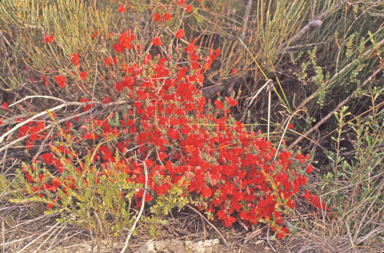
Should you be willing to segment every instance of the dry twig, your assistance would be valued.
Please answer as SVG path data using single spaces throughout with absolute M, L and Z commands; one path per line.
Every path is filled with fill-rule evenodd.
M 142 203 L 140 211 L 129 233 L 126 239 L 125 244 L 122 250 L 121 249 L 121 253 L 124 253 L 126 249 L 128 246 L 130 238 L 133 232 L 136 227 L 137 223 L 141 216 L 144 209 L 145 203 L 145 198 L 147 190 L 148 180 L 148 172 L 146 167 L 146 163 L 144 162 L 143 161 L 145 173 L 145 186 L 143 195 L 142 199 Z M 148 156 L 150 153 L 149 151 L 149 153 Z
M 223 236 L 218 229 L 203 216 L 199 211 L 192 207 L 193 206 L 188 205 L 189 208 L 198 214 L 213 228 L 221 237 L 226 245 L 229 247 L 229 245 Z

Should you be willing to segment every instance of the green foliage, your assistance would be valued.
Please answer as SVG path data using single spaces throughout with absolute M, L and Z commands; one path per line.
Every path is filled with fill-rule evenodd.
M 323 196 L 327 199 L 327 203 L 337 209 L 340 219 L 344 221 L 339 231 L 341 232 L 347 229 L 352 228 L 348 233 L 356 237 L 366 235 L 371 231 L 375 230 L 378 224 L 383 222 L 384 186 L 380 177 L 384 173 L 382 164 L 384 160 L 384 123 L 383 125 L 384 114 L 383 103 L 377 105 L 375 101 L 383 93 L 383 89 L 379 91 L 374 88 L 370 94 L 364 94 L 371 99 L 371 108 L 373 113 L 365 118 L 365 120 L 357 119 L 356 123 L 352 122 L 345 122 L 348 108 L 343 107 L 339 113 L 335 114 L 339 127 L 337 130 L 337 138 L 333 138 L 336 148 L 335 154 L 330 151 L 333 169 L 333 175 L 330 171 L 324 177 L 322 189 L 326 190 Z M 344 148 L 340 144 L 348 134 L 353 135 L 355 150 L 352 157 L 344 152 Z M 352 132 L 345 130 L 350 128 Z M 376 110 L 377 106 L 381 110 Z M 363 231 L 362 227 L 366 227 Z
M 152 213 L 158 216 L 163 215 L 168 215 L 171 210 L 177 208 L 180 210 L 189 204 L 191 200 L 190 201 L 190 197 L 182 193 L 186 191 L 186 188 L 181 186 L 181 181 L 177 184 L 173 185 L 166 195 L 162 195 L 157 197 L 156 203 L 150 208 L 151 212 Z
M 57 190 L 60 202 L 52 202 L 48 200 L 52 192 L 47 189 L 48 199 L 43 195 L 37 196 L 33 194 L 33 189 L 28 181 L 22 176 L 23 172 L 19 170 L 17 172 L 17 178 L 11 186 L 11 190 L 25 189 L 25 192 L 33 195 L 28 197 L 14 193 L 7 197 L 11 202 L 16 203 L 37 202 L 46 204 L 51 203 L 55 206 L 44 213 L 48 214 L 60 214 L 61 218 L 57 219 L 58 221 L 74 225 L 92 230 L 94 233 L 101 234 L 108 237 L 112 235 L 119 236 L 124 228 L 132 227 L 133 223 L 137 216 L 132 198 L 143 185 L 129 180 L 128 174 L 124 173 L 117 175 L 105 173 L 102 168 L 97 168 L 90 166 L 92 157 L 88 154 L 84 159 L 84 168 L 80 170 L 75 166 L 66 166 L 65 170 L 62 174 L 60 178 L 64 178 L 70 176 L 74 185 L 64 193 L 59 187 Z M 181 208 L 188 204 L 188 200 L 181 196 L 184 190 L 176 184 L 169 193 L 158 198 L 151 210 L 153 217 L 144 218 L 144 222 L 152 224 L 149 228 L 153 233 L 153 225 L 159 222 L 164 223 L 158 218 L 163 215 L 167 215 L 170 210 L 175 207 Z M 44 189 L 43 185 L 47 183 L 50 179 L 55 177 L 45 168 L 39 168 L 39 164 L 34 164 L 34 169 L 26 169 L 31 176 L 37 181 L 42 178 L 39 183 L 32 186 Z M 5 186 L 8 182 L 1 178 L 1 187 Z M 117 153 L 116 159 L 116 166 L 119 162 L 119 157 Z M 87 170 L 85 178 L 81 170 Z M 61 160 L 63 163 L 66 157 L 62 155 Z M 29 167 L 24 164 L 24 169 Z
M 2 174 L 0 174 L 0 192 L 2 196 L 4 192 L 5 194 L 6 189 L 7 190 L 9 182 L 8 181 L 4 175 Z

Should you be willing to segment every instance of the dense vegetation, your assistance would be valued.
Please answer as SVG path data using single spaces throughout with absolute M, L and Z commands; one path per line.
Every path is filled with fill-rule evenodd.
M 124 236 L 128 244 L 138 222 L 146 223 L 150 233 L 155 237 L 158 224 L 164 224 L 170 211 L 197 207 L 207 219 L 227 227 L 237 224 L 248 228 L 261 223 L 273 232 L 271 240 L 285 239 L 287 248 L 295 251 L 315 249 L 326 252 L 338 247 L 343 253 L 353 250 L 380 250 L 384 228 L 383 212 L 384 106 L 383 91 L 383 3 L 369 1 L 311 0 L 230 1 L 226 0 L 97 1 L 61 0 L 2 0 L 0 4 L 0 43 L 1 53 L 0 78 L 0 154 L 1 160 L 0 199 L 6 207 L 27 205 L 31 217 L 45 213 L 64 223 L 87 229 L 91 234 L 106 238 Z M 11 230 L 10 212 L 6 211 L 2 216 Z

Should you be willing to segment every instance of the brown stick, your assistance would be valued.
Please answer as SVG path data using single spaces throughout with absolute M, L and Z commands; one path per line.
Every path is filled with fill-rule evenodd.
M 295 35 L 290 39 L 286 42 L 282 44 L 280 48 L 281 48 L 280 52 L 284 51 L 284 47 L 287 45 L 292 43 L 296 41 L 300 38 L 312 27 L 314 27 L 315 28 L 320 26 L 321 24 L 321 19 L 322 19 L 328 14 L 330 10 L 327 10 L 323 12 L 323 13 L 316 17 L 312 20 L 305 26 Z M 345 0 L 337 4 L 332 8 L 336 9 L 337 8 L 346 2 Z
M 205 218 L 199 211 L 192 207 L 193 206 L 188 205 L 189 208 L 198 214 L 213 228 L 221 237 L 227 246 L 229 247 L 229 246 L 227 242 L 223 236 L 218 229 Z
M 251 8 L 252 6 L 252 0 L 249 0 L 248 3 L 246 12 L 246 16 L 245 17 L 243 30 L 241 34 L 241 40 L 245 41 L 244 40 L 244 38 L 246 33 L 248 22 L 249 17 Z

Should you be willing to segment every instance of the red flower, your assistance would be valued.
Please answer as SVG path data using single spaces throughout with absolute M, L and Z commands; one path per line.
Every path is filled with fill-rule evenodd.
M 152 196 L 147 193 L 145 197 L 145 202 L 148 202 L 152 200 L 154 198 Z
M 32 175 L 31 177 L 28 173 L 26 176 L 28 181 L 32 183 L 33 181 L 34 183 L 33 177 L 32 179 Z
M 237 101 L 236 100 L 229 97 L 226 97 L 225 99 L 229 104 L 232 108 L 233 107 L 237 105 Z
M 172 139 L 178 139 L 180 136 L 177 130 L 172 128 L 168 128 L 167 131 L 168 137 Z
M 51 202 L 47 203 L 46 211 L 47 210 L 48 210 L 53 207 L 55 202 L 57 201 L 58 195 L 57 195 L 55 199 Z
M 278 238 L 278 239 L 282 239 L 283 238 L 287 235 L 289 235 L 289 231 L 285 226 L 282 230 L 283 233 L 279 232 L 277 232 Z
M 107 66 L 111 63 L 113 63 L 113 60 L 111 56 L 110 56 L 106 58 L 105 61 L 105 66 Z
M 47 209 L 47 211 L 51 209 L 54 205 L 53 203 L 47 203 L 46 211 Z
M 231 72 L 232 75 L 236 75 L 237 73 L 237 69 L 235 68 L 233 68 Z
M 135 103 L 134 101 L 134 106 L 137 108 L 141 108 L 143 106 L 141 102 L 136 101 Z
M 91 36 L 92 38 L 96 38 L 96 37 L 98 34 L 99 33 L 98 30 L 94 32 Z
M 172 17 L 171 14 L 167 13 L 166 12 L 163 16 L 165 21 L 169 21 Z
M 152 42 L 154 46 L 161 46 L 162 44 L 161 40 L 160 42 L 160 37 L 157 37 L 153 39 Z
M 122 13 L 125 12 L 126 12 L 126 10 L 124 6 L 122 5 L 120 5 L 119 9 L 118 7 L 118 12 Z
M 295 186 L 298 187 L 305 185 L 306 181 L 307 183 L 307 178 L 305 176 L 301 175 L 299 175 L 294 181 Z
M 108 97 L 104 97 L 103 100 L 102 104 L 103 102 L 103 104 L 110 103 L 112 101 L 110 97 L 106 96 Z
M 94 104 L 87 104 L 89 105 L 85 105 L 83 109 L 84 112 L 90 109 L 93 105 Z M 89 102 L 89 99 L 87 98 L 83 98 L 79 100 L 81 101 L 80 102 L 84 103 Z
M 184 30 L 182 29 L 180 30 L 178 30 L 175 35 L 175 36 L 177 39 L 181 39 L 182 38 L 184 34 Z
M 185 4 L 185 0 L 177 0 L 177 4 L 180 5 L 181 5 Z
M 114 88 L 118 91 L 122 91 L 124 87 L 121 85 L 121 82 L 116 82 L 114 87 L 116 87 Z
M 60 74 L 60 75 L 55 77 L 55 79 L 57 82 L 60 88 L 62 88 L 66 85 L 65 78 L 65 77 Z
M 124 51 L 124 46 L 123 46 L 120 44 L 115 44 L 114 43 L 113 48 L 117 53 L 120 53 Z
M 46 35 L 44 40 L 45 40 L 46 43 L 52 43 L 53 41 L 53 35 L 48 36 L 50 35 Z
M 192 55 L 195 51 L 196 48 L 194 44 L 193 43 L 189 43 L 187 47 L 183 49 L 186 51 L 191 55 L 191 59 L 195 61 L 197 61 L 199 58 L 197 54 Z
M 37 134 L 35 133 L 31 133 L 30 138 L 31 141 L 36 141 L 37 139 Z
M 209 198 L 212 194 L 212 190 L 207 186 L 205 186 L 201 191 L 203 197 L 205 198 Z
M 33 142 L 26 142 L 25 145 L 27 149 L 28 150 L 32 149 L 33 146 Z
M 287 128 L 290 129 L 294 127 L 295 126 L 291 123 L 289 123 Z
M 85 70 L 84 72 L 80 72 L 80 74 L 79 74 L 81 79 L 84 80 L 85 80 L 87 76 L 87 72 Z
M 6 111 L 8 109 L 8 105 L 5 101 L 2 105 L 2 109 Z
M 52 164 L 54 159 L 53 156 L 53 154 L 51 153 L 45 153 L 47 154 L 43 154 L 42 157 L 43 162 L 45 162 L 47 164 Z
M 308 174 L 312 172 L 313 168 L 312 164 L 311 166 L 310 164 L 308 167 L 307 165 L 306 173 L 308 173 Z
M 185 12 L 190 12 L 192 10 L 191 5 L 187 5 L 186 7 L 185 5 Z
M 72 61 L 74 65 L 74 66 L 78 66 L 79 64 L 79 60 L 80 60 L 78 56 L 78 54 L 72 54 L 71 62 Z
M 236 222 L 236 218 L 232 217 L 233 216 L 229 216 L 224 220 L 222 222 L 223 226 L 227 227 L 231 227 L 234 222 Z
M 59 178 L 55 178 L 53 179 L 52 180 L 52 186 L 55 190 L 56 189 L 60 186 L 61 186 L 61 183 Z
M 156 13 L 155 12 L 154 17 L 155 22 L 160 22 L 161 21 L 161 17 L 160 14 Z
M 46 76 L 42 75 L 41 78 L 41 80 L 46 80 Z
M 213 103 L 215 103 L 215 107 L 220 110 L 221 109 L 223 109 L 223 103 L 221 101 L 217 100 Z

